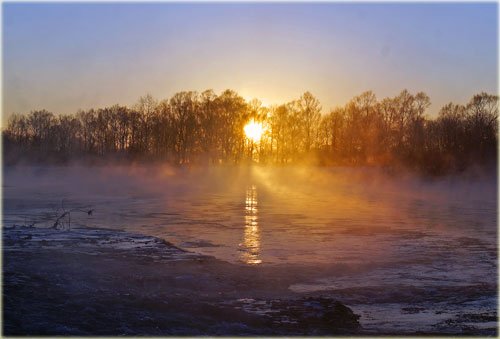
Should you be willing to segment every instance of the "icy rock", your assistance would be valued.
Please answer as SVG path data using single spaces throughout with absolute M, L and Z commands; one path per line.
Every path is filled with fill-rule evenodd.
M 266 316 L 269 320 L 275 326 L 281 330 L 285 328 L 295 328 L 297 333 L 302 333 L 322 335 L 347 333 L 351 333 L 360 328 L 359 320 L 360 316 L 356 314 L 348 307 L 336 300 L 326 297 L 308 297 L 297 299 L 274 299 L 268 302 L 254 299 L 240 299 L 236 302 L 242 304 L 242 308 L 247 312 Z

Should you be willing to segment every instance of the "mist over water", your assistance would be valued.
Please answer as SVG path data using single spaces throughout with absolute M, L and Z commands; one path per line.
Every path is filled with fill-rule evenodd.
M 67 208 L 91 206 L 96 210 L 92 216 L 75 215 L 73 223 L 87 226 L 120 229 L 159 236 L 179 245 L 232 262 L 248 262 L 243 252 L 263 264 L 313 262 L 348 262 L 385 261 L 393 258 L 408 258 L 409 254 L 428 256 L 424 250 L 433 241 L 441 238 L 451 245 L 453 241 L 469 237 L 496 246 L 497 200 L 496 177 L 446 177 L 432 180 L 413 177 L 389 176 L 372 169 L 327 169 L 302 167 L 286 168 L 253 167 L 181 169 L 164 166 L 136 166 L 132 167 L 26 167 L 6 168 L 4 172 L 4 225 L 35 221 L 39 227 L 51 226 L 50 214 L 63 203 Z M 409 247 L 420 247 L 421 251 L 406 253 Z M 457 242 L 456 251 L 462 249 Z
M 470 309 L 496 310 L 496 297 L 468 297 L 477 303 L 472 306 L 463 304 L 451 306 L 447 293 L 429 298 L 424 296 L 429 290 L 452 289 L 458 294 L 477 293 L 478 285 L 496 290 L 497 268 L 497 181 L 495 173 L 427 179 L 410 176 L 390 176 L 375 169 L 293 167 L 273 168 L 255 166 L 183 169 L 165 166 L 75 167 L 8 167 L 4 169 L 3 196 L 3 226 L 35 222 L 37 227 L 50 227 L 54 219 L 54 211 L 63 203 L 66 208 L 91 207 L 96 209 L 92 216 L 74 213 L 71 224 L 131 231 L 160 237 L 182 248 L 240 265 L 290 265 L 321 268 L 330 265 L 339 265 L 346 268 L 334 274 L 326 270 L 323 278 L 297 282 L 289 288 L 296 293 L 333 291 L 349 301 L 354 310 L 362 314 L 362 323 L 381 326 L 376 314 L 382 319 L 399 314 L 405 303 L 424 305 L 432 314 L 407 317 L 407 324 L 417 321 L 421 325 L 436 321 L 436 315 Z M 397 294 L 387 295 L 387 291 L 403 291 L 414 289 L 413 299 Z M 377 296 L 372 303 L 366 303 L 368 289 Z M 376 298 L 379 302 L 398 306 L 377 309 Z

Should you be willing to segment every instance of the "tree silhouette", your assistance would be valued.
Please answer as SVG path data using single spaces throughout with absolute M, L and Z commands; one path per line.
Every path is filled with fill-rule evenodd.
M 235 164 L 248 160 L 271 164 L 307 163 L 330 165 L 373 165 L 398 167 L 402 166 L 427 173 L 437 174 L 462 170 L 472 165 L 496 165 L 498 134 L 498 96 L 485 93 L 475 94 L 466 105 L 446 104 L 435 119 L 428 118 L 425 113 L 430 105 L 430 98 L 423 92 L 413 94 L 404 89 L 396 96 L 378 101 L 373 92 L 367 91 L 353 98 L 343 106 L 332 108 L 328 114 L 322 115 L 320 101 L 307 91 L 299 99 L 266 108 L 256 98 L 247 102 L 233 90 L 226 90 L 218 95 L 211 89 L 200 94 L 192 91 L 180 92 L 167 99 L 159 101 L 149 95 L 143 96 L 131 107 L 116 105 L 99 109 L 81 110 L 72 115 L 56 115 L 45 110 L 36 110 L 26 114 L 12 114 L 2 132 L 5 163 L 11 164 L 21 160 L 35 162 L 65 162 L 82 158 L 93 160 L 127 159 L 133 161 L 166 161 L 173 164 Z M 242 129 L 251 119 L 264 125 L 263 137 L 257 142 L 246 138 Z

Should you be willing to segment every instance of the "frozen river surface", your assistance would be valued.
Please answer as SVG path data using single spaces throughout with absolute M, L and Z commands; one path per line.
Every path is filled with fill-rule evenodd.
M 425 180 L 412 177 L 391 177 L 370 169 L 345 169 L 267 168 L 259 167 L 182 170 L 165 167 L 71 167 L 45 168 L 21 167 L 4 169 L 3 196 L 3 225 L 8 226 L 36 223 L 36 227 L 50 227 L 62 204 L 66 209 L 95 208 L 93 215 L 77 212 L 71 214 L 72 225 L 124 230 L 162 238 L 181 248 L 239 265 L 315 268 L 317 274 L 310 279 L 300 278 L 288 287 L 292 294 L 326 294 L 342 301 L 361 316 L 360 322 L 365 330 L 380 333 L 478 333 L 493 334 L 497 325 L 497 181 L 494 175 L 474 175 Z

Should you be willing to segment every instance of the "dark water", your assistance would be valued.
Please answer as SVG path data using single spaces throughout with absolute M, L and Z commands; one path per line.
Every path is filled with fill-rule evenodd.
M 447 177 L 433 180 L 410 177 L 390 177 L 371 169 L 249 168 L 233 169 L 175 170 L 167 167 L 59 168 L 25 168 L 4 169 L 3 225 L 37 222 L 38 227 L 50 226 L 62 205 L 66 208 L 96 208 L 92 216 L 76 211 L 72 213 L 72 223 L 95 227 L 121 229 L 163 238 L 182 248 L 241 265 L 302 265 L 306 267 L 341 263 L 346 269 L 334 274 L 330 272 L 320 279 L 300 280 L 288 288 L 297 293 L 327 293 L 338 297 L 360 314 L 363 328 L 376 331 L 437 331 L 461 327 L 496 328 L 497 292 L 497 187 L 496 176 Z

